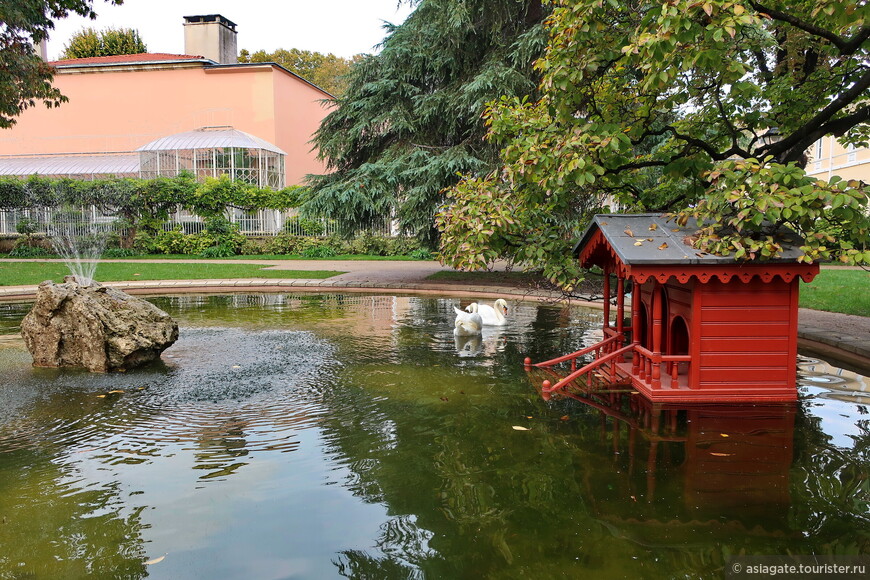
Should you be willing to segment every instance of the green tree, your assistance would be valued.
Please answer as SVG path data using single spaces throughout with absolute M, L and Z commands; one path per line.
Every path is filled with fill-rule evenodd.
M 53 21 L 73 13 L 94 18 L 93 0 L 17 0 L 0 2 L 0 90 L 0 128 L 7 128 L 13 125 L 23 110 L 41 101 L 48 107 L 56 107 L 67 100 L 58 89 L 51 86 L 54 71 L 36 53 L 34 45 L 45 39 L 53 26 Z M 105 0 L 113 4 L 121 4 L 123 0 Z
M 335 96 L 341 96 L 346 89 L 347 85 L 346 77 L 352 64 L 360 60 L 363 55 L 357 55 L 349 59 L 334 55 L 295 49 L 279 49 L 272 53 L 268 53 L 262 50 L 251 53 L 243 48 L 240 52 L 238 58 L 239 62 L 248 63 L 274 62 L 305 79 Z
M 459 173 L 478 174 L 492 170 L 497 160 L 497 147 L 484 142 L 485 127 L 481 116 L 487 103 L 501 95 L 525 95 L 534 92 L 538 77 L 530 67 L 545 45 L 540 0 L 419 0 L 416 9 L 401 26 L 391 26 L 378 54 L 368 55 L 350 69 L 347 92 L 336 100 L 334 110 L 323 120 L 314 141 L 330 172 L 324 175 L 308 176 L 313 195 L 302 207 L 304 212 L 335 218 L 350 230 L 363 229 L 386 216 L 396 216 L 403 231 L 430 245 L 435 243 L 434 213 L 443 200 L 439 192 L 457 181 Z
M 847 261 L 870 263 L 866 188 L 857 182 L 826 185 L 804 175 L 805 151 L 823 135 L 836 135 L 842 143 L 866 144 L 868 131 L 870 88 L 868 5 L 860 0 L 628 0 L 553 0 L 554 11 L 548 22 L 550 38 L 545 55 L 536 65 L 543 75 L 539 100 L 506 98 L 494 103 L 487 113 L 491 142 L 502 144 L 502 167 L 486 176 L 469 176 L 449 193 L 450 205 L 439 217 L 444 261 L 461 268 L 482 268 L 496 258 L 509 258 L 529 268 L 541 267 L 550 279 L 569 289 L 578 275 L 569 251 L 591 214 L 609 206 L 631 211 L 680 211 L 682 221 L 694 216 L 714 221 L 714 229 L 702 231 L 697 245 L 721 252 L 735 251 L 745 259 L 777 254 L 777 242 L 769 239 L 778 225 L 789 225 L 808 238 L 806 249 L 811 260 L 837 254 Z M 722 234 L 731 237 L 724 244 L 710 237 Z M 814 196 L 825 203 L 807 203 Z M 849 211 L 826 211 L 847 206 Z
M 148 51 L 137 30 L 127 28 L 109 28 L 98 31 L 93 28 L 86 27 L 72 36 L 61 55 L 61 59 L 70 59 L 144 53 Z

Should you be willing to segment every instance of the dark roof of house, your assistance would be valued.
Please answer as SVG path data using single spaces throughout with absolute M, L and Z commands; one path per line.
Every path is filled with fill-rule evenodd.
M 746 260 L 738 260 L 733 256 L 716 256 L 693 248 L 691 236 L 699 229 L 696 221 L 692 220 L 685 226 L 681 227 L 673 219 L 661 214 L 602 214 L 596 215 L 574 248 L 574 255 L 578 256 L 583 249 L 591 240 L 596 231 L 600 230 L 619 258 L 625 265 L 676 264 L 702 264 L 719 265 L 739 263 L 746 263 Z M 804 253 L 800 250 L 803 240 L 791 230 L 783 229 L 778 232 L 778 241 L 783 247 L 782 255 L 768 262 L 794 262 Z

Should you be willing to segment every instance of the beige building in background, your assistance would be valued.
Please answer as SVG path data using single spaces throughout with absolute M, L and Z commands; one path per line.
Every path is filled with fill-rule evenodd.
M 807 153 L 809 160 L 806 167 L 807 174 L 817 178 L 827 180 L 836 175 L 845 180 L 859 180 L 870 183 L 870 149 L 864 147 L 844 146 L 837 142 L 834 136 L 825 136 L 817 141 Z

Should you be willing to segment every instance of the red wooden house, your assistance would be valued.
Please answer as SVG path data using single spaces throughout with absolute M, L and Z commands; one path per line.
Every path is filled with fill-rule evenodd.
M 799 278 L 809 283 L 819 271 L 818 265 L 798 263 L 800 240 L 793 232 L 783 245 L 785 251 L 779 258 L 763 262 L 738 261 L 730 257 L 715 256 L 695 250 L 687 239 L 697 229 L 691 226 L 681 227 L 659 214 L 597 215 L 573 251 L 585 269 L 596 265 L 604 270 L 605 296 L 611 296 L 611 277 L 616 279 L 616 306 L 615 325 L 610 323 L 611 307 L 605 299 L 604 340 L 583 350 L 534 366 L 547 367 L 570 361 L 573 372 L 555 385 L 544 382 L 544 394 L 572 385 L 589 384 L 594 380 L 629 385 L 653 401 L 694 402 L 750 402 L 795 400 Z M 625 299 L 627 281 L 631 283 L 630 312 L 626 322 Z M 590 363 L 577 370 L 577 358 L 591 354 L 596 358 Z

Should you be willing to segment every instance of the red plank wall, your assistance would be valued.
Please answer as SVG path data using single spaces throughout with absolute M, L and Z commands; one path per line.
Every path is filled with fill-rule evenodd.
M 788 284 L 777 277 L 765 284 L 755 276 L 748 284 L 733 278 L 728 284 L 715 279 L 696 286 L 692 353 L 699 364 L 692 366 L 697 375 L 697 385 L 702 389 L 735 388 L 764 391 L 766 387 L 794 388 L 796 377 L 798 278 Z

